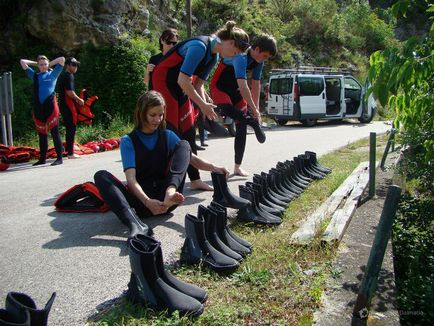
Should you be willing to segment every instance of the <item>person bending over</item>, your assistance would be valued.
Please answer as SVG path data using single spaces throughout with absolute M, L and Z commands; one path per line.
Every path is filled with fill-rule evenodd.
M 121 139 L 121 153 L 123 167 L 127 182 L 127 187 L 109 172 L 104 170 L 99 171 L 94 175 L 95 183 L 104 199 L 109 205 L 112 211 L 123 221 L 128 220 L 128 216 L 131 216 L 131 206 L 140 218 L 167 213 L 172 211 L 184 201 L 183 188 L 187 169 L 190 164 L 198 169 L 223 173 L 227 176 L 229 172 L 225 167 L 220 167 L 204 160 L 191 153 L 190 145 L 184 140 L 180 140 L 175 133 L 165 128 L 165 116 L 166 106 L 165 101 L 161 94 L 151 90 L 141 95 L 137 102 L 134 117 L 134 130 Z
M 214 105 L 204 89 L 204 84 L 211 70 L 218 60 L 219 55 L 223 57 L 230 57 L 248 49 L 248 36 L 242 29 L 235 27 L 235 23 L 230 21 L 214 35 L 193 37 L 177 44 L 169 51 L 155 67 L 152 74 L 152 88 L 162 94 L 167 104 L 167 127 L 189 142 L 193 153 L 196 154 L 194 116 L 194 110 L 191 100 L 195 103 L 207 118 L 214 120 L 217 116 L 214 110 Z M 212 187 L 202 181 L 198 170 L 192 166 L 188 170 L 192 189 L 212 190 Z

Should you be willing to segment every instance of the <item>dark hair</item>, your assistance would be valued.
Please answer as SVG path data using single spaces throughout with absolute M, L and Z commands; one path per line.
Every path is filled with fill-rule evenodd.
M 259 48 L 260 52 L 269 52 L 272 56 L 276 55 L 277 51 L 277 44 L 275 39 L 273 36 L 266 34 L 262 34 L 255 37 L 251 45 L 252 49 L 256 48 L 257 47 Z
M 242 51 L 246 50 L 250 47 L 248 34 L 242 29 L 234 26 L 237 24 L 233 21 L 229 21 L 227 22 L 226 22 L 225 26 L 216 31 L 216 35 L 222 40 L 234 40 L 235 42 L 235 46 Z
M 157 106 L 161 106 L 166 107 L 165 101 L 163 97 L 158 91 L 151 90 L 144 93 L 138 98 L 134 114 L 134 124 L 136 128 L 140 130 L 147 122 L 147 112 L 152 108 Z M 165 122 L 165 111 L 164 116 L 162 121 L 159 127 L 160 129 L 164 129 L 166 125 Z
M 176 37 L 178 37 L 178 33 L 177 30 L 172 28 L 168 28 L 162 32 L 162 34 L 159 39 L 159 43 L 160 51 L 164 50 L 163 49 L 163 42 L 167 43 L 168 42 L 173 38 Z

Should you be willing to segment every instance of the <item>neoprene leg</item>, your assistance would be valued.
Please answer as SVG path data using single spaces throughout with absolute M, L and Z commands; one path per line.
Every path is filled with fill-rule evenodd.
M 66 108 L 61 106 L 60 109 L 63 119 L 66 130 L 65 138 L 66 142 L 66 148 L 69 156 L 74 154 L 73 147 L 76 130 L 76 125 L 74 125 L 73 121 L 73 117 L 70 109 L 67 106 Z
M 195 130 L 193 125 L 192 128 L 188 129 L 186 132 L 182 133 L 181 138 L 187 141 L 190 145 L 192 153 L 197 154 L 196 146 L 195 141 Z M 198 169 L 197 169 L 191 165 L 190 164 L 187 170 L 188 175 L 191 181 L 194 181 L 200 179 L 200 175 Z
M 186 172 L 188 168 L 191 157 L 191 149 L 189 144 L 186 140 L 181 140 L 175 147 L 173 154 L 169 163 L 168 169 L 167 184 L 170 185 L 174 185 L 178 192 L 182 192 L 184 184 Z
M 58 125 L 56 125 L 56 126 L 52 128 L 50 132 L 52 137 L 56 152 L 57 156 L 57 159 L 62 159 L 63 153 L 63 147 L 62 142 L 60 136 Z
M 48 136 L 44 134 L 40 133 L 38 133 L 39 143 L 40 152 L 39 161 L 44 162 L 45 162 L 48 148 Z
M 246 145 L 247 126 L 245 122 L 238 122 L 236 126 L 236 133 L 234 142 L 235 160 L 235 164 L 241 164 L 242 162 L 243 157 Z

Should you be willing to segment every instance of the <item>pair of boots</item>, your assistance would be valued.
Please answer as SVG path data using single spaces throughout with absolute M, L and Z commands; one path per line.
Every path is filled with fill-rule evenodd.
M 194 317 L 199 316 L 203 311 L 204 307 L 203 303 L 207 300 L 208 296 L 206 291 L 192 284 L 187 283 L 180 280 L 170 273 L 164 266 L 163 257 L 160 243 L 152 237 L 142 234 L 138 234 L 128 239 L 129 256 L 132 272 L 128 286 L 127 297 L 130 301 L 144 305 L 156 310 L 167 310 L 170 314 L 177 310 L 182 315 L 186 315 Z
M 53 293 L 51 297 L 43 309 L 37 309 L 36 305 L 33 299 L 29 296 L 27 294 L 15 292 L 9 292 L 6 298 L 5 305 L 6 309 L 0 309 L 0 326 L 46 326 L 48 322 L 48 316 L 55 298 L 57 293 Z
M 214 190 L 213 197 L 213 201 L 221 205 L 222 206 L 237 209 L 239 209 L 245 206 L 249 205 L 249 201 L 245 199 L 239 197 L 233 194 L 229 189 L 227 184 L 226 175 L 222 173 L 216 172 L 211 172 L 212 181 Z
M 236 235 L 227 225 L 227 211 L 224 207 L 215 202 L 211 202 L 211 204 L 207 207 L 199 205 L 197 217 L 186 213 L 185 222 L 186 238 L 181 251 L 181 263 L 194 264 L 202 263 L 214 270 L 220 272 L 229 272 L 238 268 L 244 256 L 251 253 L 252 248 L 252 244 Z

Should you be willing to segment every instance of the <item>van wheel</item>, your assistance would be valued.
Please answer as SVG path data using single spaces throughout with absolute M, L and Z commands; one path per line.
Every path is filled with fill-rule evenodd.
M 302 123 L 304 126 L 311 127 L 312 127 L 316 125 L 317 121 L 316 119 L 304 119 L 303 121 L 302 119 Z
M 227 130 L 228 128 L 229 134 L 233 137 L 235 137 L 236 133 L 236 125 L 234 121 L 231 124 L 227 125 Z
M 360 123 L 370 123 L 372 120 L 374 116 L 372 113 L 373 112 L 371 109 L 371 114 L 369 114 L 365 112 L 363 112 L 361 117 L 358 119 Z
M 286 119 L 277 119 L 276 121 L 278 125 L 282 126 L 287 125 L 285 124 L 289 121 Z

